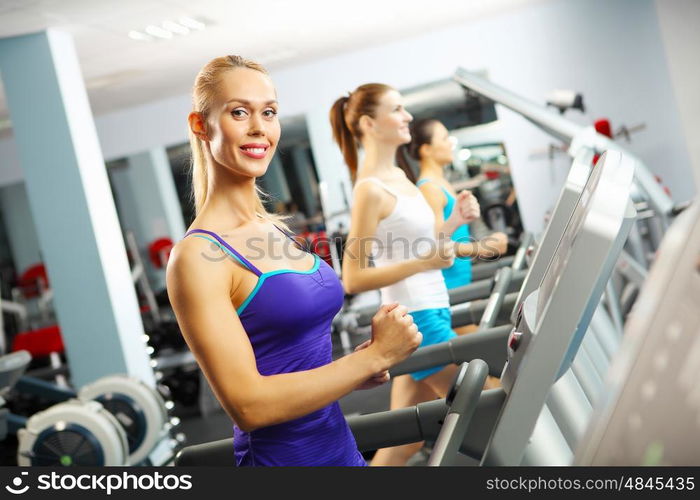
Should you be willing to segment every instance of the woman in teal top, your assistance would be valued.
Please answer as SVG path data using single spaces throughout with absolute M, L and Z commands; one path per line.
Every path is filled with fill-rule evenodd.
M 428 177 L 422 175 L 416 184 L 427 199 L 432 195 L 437 198 L 439 203 L 444 203 L 438 198 L 442 198 L 446 201 L 442 210 L 442 214 L 443 220 L 447 220 L 454 210 L 456 198 L 447 188 Z M 471 258 L 467 257 L 456 257 L 454 263 L 450 268 L 441 269 L 447 288 L 452 289 L 471 283 L 471 269 L 472 265 Z M 451 239 L 456 242 L 467 243 L 471 242 L 470 237 L 470 232 L 468 223 L 458 227 L 451 235 Z M 440 195 L 434 191 L 431 185 L 423 187 L 426 183 L 431 183 L 441 191 Z M 434 203 L 430 203 L 432 208 L 435 209 Z
M 407 146 L 407 154 L 419 162 L 420 170 L 417 185 L 435 213 L 436 227 L 444 227 L 445 237 L 449 235 L 453 241 L 467 243 L 472 242 L 468 224 L 447 228 L 443 225 L 444 221 L 448 221 L 451 214 L 457 208 L 469 214 L 466 220 L 477 220 L 480 216 L 479 203 L 470 191 L 463 191 L 458 194 L 444 176 L 444 167 L 451 164 L 453 146 L 447 129 L 441 122 L 435 119 L 418 120 L 411 128 L 411 141 Z M 442 270 L 447 288 L 451 289 L 471 283 L 471 258 L 455 258 L 453 266 Z M 479 242 L 479 247 L 484 249 L 484 254 L 492 258 L 495 249 L 502 254 L 508 241 L 503 233 L 496 233 Z

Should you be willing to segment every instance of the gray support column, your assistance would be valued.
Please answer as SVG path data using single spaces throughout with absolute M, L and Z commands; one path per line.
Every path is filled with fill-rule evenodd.
M 317 108 L 306 115 L 309 136 L 320 185 L 319 184 L 320 197 L 324 216 L 327 222 L 327 230 L 329 234 L 336 230 L 341 221 L 347 229 L 350 224 L 350 214 L 349 210 L 352 199 L 352 186 L 348 169 L 344 162 L 341 152 L 333 140 L 332 130 L 329 119 L 330 104 L 327 108 Z
M 148 256 L 148 245 L 157 238 L 168 237 L 174 241 L 180 240 L 185 232 L 183 217 L 167 154 L 164 148 L 157 148 L 131 156 L 128 159 L 128 166 L 111 172 L 111 176 L 117 199 L 123 229 L 133 232 L 149 277 L 155 291 L 165 288 L 165 269 L 156 269 L 151 265 Z
M 0 201 L 11 253 L 17 273 L 21 273 L 31 266 L 42 260 L 37 234 L 30 207 L 24 182 L 0 188 Z
M 317 201 L 314 193 L 313 186 L 316 182 L 312 170 L 313 166 L 311 162 L 306 148 L 296 147 L 292 149 L 292 156 L 294 168 L 294 172 L 298 179 L 302 192 L 304 206 L 307 208 L 306 213 L 307 217 L 311 217 L 316 214 L 317 206 Z
M 50 30 L 41 33 L 0 40 L 0 71 L 14 127 L 14 131 L 41 248 L 55 295 L 54 302 L 69 360 L 73 385 L 79 387 L 107 374 L 126 373 L 154 385 L 154 376 L 142 338 L 144 332 L 117 216 L 96 131 L 74 45 L 70 36 L 60 31 Z

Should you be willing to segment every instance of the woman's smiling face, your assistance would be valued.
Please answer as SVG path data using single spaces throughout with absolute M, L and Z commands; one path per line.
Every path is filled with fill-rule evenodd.
M 218 91 L 207 118 L 207 131 L 209 151 L 215 162 L 243 176 L 259 177 L 264 175 L 273 156 L 281 134 L 280 126 L 277 114 L 278 106 L 275 88 L 267 75 L 256 70 L 245 68 L 236 68 L 224 74 L 218 86 Z
M 372 122 L 371 133 L 376 140 L 398 146 L 410 142 L 411 138 L 410 134 L 409 125 L 413 118 L 411 114 L 406 111 L 403 106 L 403 99 L 400 93 L 395 90 L 389 90 L 380 97 Z

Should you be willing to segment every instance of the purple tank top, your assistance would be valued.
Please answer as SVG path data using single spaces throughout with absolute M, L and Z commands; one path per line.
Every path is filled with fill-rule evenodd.
M 308 370 L 329 364 L 332 360 L 331 322 L 343 304 L 343 288 L 333 269 L 314 254 L 315 264 L 310 271 L 280 270 L 263 273 L 214 232 L 194 228 L 187 233 L 211 241 L 249 270 L 258 276 L 257 285 L 237 311 L 254 351 L 258 369 L 262 376 Z M 239 466 L 366 466 L 365 461 L 359 451 L 338 403 L 334 403 L 297 419 L 248 432 L 243 431 L 234 425 L 234 445 L 236 461 Z

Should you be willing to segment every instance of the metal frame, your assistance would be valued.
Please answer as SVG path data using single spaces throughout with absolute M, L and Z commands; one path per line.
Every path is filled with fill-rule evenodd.
M 626 328 L 619 354 L 612 365 L 606 384 L 610 387 L 610 394 L 597 408 L 576 456 L 576 465 L 700 465 L 700 440 L 698 430 L 700 422 L 700 391 L 697 384 L 697 376 L 700 365 L 700 339 L 696 333 L 700 318 L 700 201 L 696 203 L 680 215 L 668 231 L 639 299 L 644 306 L 634 309 Z
M 540 287 L 523 301 L 509 349 L 509 359 L 502 377 L 502 382 L 508 396 L 496 423 L 487 449 L 482 459 L 482 465 L 518 465 L 521 461 L 527 444 L 553 384 L 569 367 L 576 354 L 636 215 L 629 198 L 634 170 L 634 162 L 617 152 L 607 151 L 593 172 L 546 272 Z
M 608 138 L 596 132 L 593 126 L 586 127 L 573 123 L 562 116 L 550 112 L 546 107 L 539 105 L 462 68 L 458 68 L 453 78 L 464 87 L 512 110 L 521 115 L 552 136 L 568 144 L 570 156 L 576 156 L 582 147 L 601 153 L 607 150 L 616 150 L 622 152 L 627 156 L 636 159 L 632 154 Z M 636 186 L 644 195 L 660 220 L 660 228 L 649 228 L 655 249 L 659 245 L 662 233 L 669 225 L 673 212 L 673 202 L 643 163 L 638 158 L 634 174 Z

